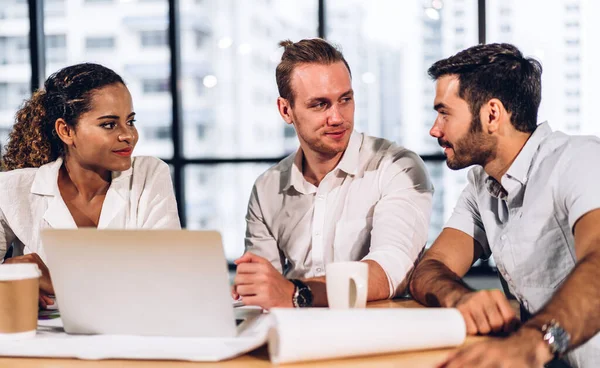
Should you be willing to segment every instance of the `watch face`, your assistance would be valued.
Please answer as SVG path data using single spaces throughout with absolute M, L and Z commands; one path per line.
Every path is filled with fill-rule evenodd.
M 542 327 L 542 331 L 544 334 L 544 339 L 548 344 L 551 350 L 555 354 L 562 355 L 568 350 L 570 343 L 570 334 L 563 329 L 554 319 L 550 323 L 546 324 Z
M 295 307 L 311 307 L 313 303 L 313 296 L 312 292 L 308 286 L 303 282 L 297 279 L 289 279 L 295 286 L 295 290 L 293 298 L 293 303 Z
M 310 307 L 312 304 L 312 294 L 308 288 L 301 288 L 298 294 L 298 305 L 301 307 Z
M 308 307 L 312 306 L 313 299 L 311 290 L 306 286 L 301 286 L 303 287 L 299 287 L 297 299 L 297 303 L 299 307 Z
M 569 341 L 569 334 L 565 330 L 558 326 L 552 326 L 548 330 L 548 334 L 552 335 L 548 340 L 549 343 L 554 346 L 557 353 L 563 354 L 568 349 Z

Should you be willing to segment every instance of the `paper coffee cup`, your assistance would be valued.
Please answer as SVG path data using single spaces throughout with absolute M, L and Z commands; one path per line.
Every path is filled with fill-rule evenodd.
M 34 337 L 37 329 L 38 302 L 39 294 L 39 279 L 41 272 L 36 264 L 28 263 L 24 264 L 6 264 L 0 265 L 0 340 L 13 340 Z

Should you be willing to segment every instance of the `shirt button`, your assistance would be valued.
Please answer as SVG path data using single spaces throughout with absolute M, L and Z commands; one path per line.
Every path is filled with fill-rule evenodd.
M 317 268 L 316 271 L 318 272 L 322 272 L 322 268 Z
M 317 196 L 318 201 L 319 200 L 322 200 L 326 197 L 324 195 L 320 194 L 318 195 Z
M 506 235 L 502 235 L 500 239 L 503 241 L 506 240 Z

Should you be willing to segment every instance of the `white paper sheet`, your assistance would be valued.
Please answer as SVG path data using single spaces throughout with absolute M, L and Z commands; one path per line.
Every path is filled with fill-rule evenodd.
M 269 351 L 272 363 L 284 363 L 395 352 L 457 346 L 464 342 L 466 335 L 465 323 L 459 311 L 455 309 L 355 309 L 345 310 L 311 309 L 300 310 L 286 309 L 274 309 L 271 313 L 276 321 L 269 334 Z
M 37 337 L 31 339 L 18 341 L 5 341 L 0 346 L 0 356 L 74 358 L 91 360 L 106 359 L 172 360 L 201 361 L 217 361 L 229 359 L 255 349 L 265 343 L 268 331 L 272 323 L 270 315 L 260 315 L 247 325 L 236 338 L 187 338 L 111 335 L 69 335 L 64 332 L 60 319 L 55 319 L 39 321 Z

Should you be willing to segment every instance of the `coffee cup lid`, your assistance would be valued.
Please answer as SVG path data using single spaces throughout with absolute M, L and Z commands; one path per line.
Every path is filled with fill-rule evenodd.
M 0 281 L 9 281 L 26 279 L 37 278 L 41 276 L 41 272 L 37 264 L 31 263 L 23 263 L 21 264 L 4 264 L 0 265 Z

